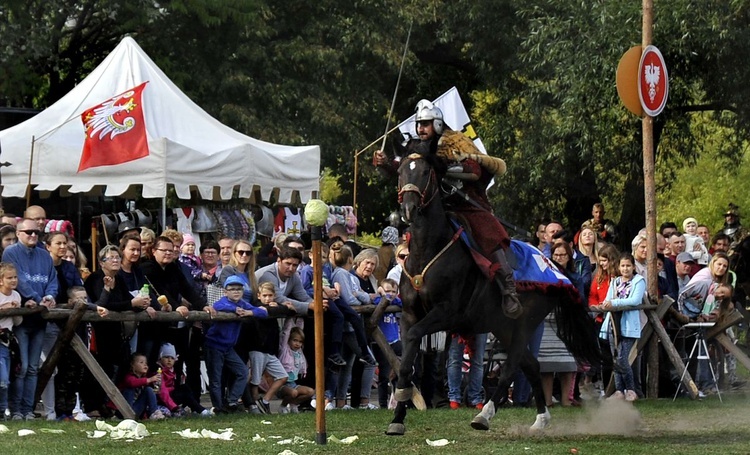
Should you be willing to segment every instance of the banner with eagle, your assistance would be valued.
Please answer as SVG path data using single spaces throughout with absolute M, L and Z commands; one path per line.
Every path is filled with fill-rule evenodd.
M 116 165 L 131 161 L 148 156 L 149 152 L 142 103 L 142 93 L 148 81 L 113 97 L 102 103 L 86 110 L 81 115 L 86 135 L 78 172 L 94 167 Z

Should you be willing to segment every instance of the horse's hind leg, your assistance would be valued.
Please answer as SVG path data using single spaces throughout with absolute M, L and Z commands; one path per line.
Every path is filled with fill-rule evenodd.
M 527 350 L 524 354 L 520 364 L 521 369 L 531 386 L 536 404 L 537 414 L 535 422 L 530 428 L 532 430 L 541 430 L 547 427 L 549 424 L 551 416 L 546 406 L 546 401 L 542 387 L 540 369 L 538 360 Z
M 509 350 L 508 357 L 503 365 L 501 374 L 498 381 L 498 385 L 490 400 L 485 404 L 481 412 L 473 418 L 471 424 L 472 428 L 479 430 L 488 430 L 490 420 L 494 417 L 497 408 L 507 397 L 508 389 L 513 378 L 518 369 L 519 362 L 524 352 L 529 352 L 522 344 L 525 341 L 516 341 L 515 339 L 511 341 L 511 346 Z

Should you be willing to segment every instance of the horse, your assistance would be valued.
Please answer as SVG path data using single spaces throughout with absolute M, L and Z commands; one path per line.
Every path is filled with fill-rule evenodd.
M 398 403 L 386 435 L 404 435 L 408 400 L 415 394 L 412 379 L 413 368 L 422 336 L 441 331 L 465 334 L 492 332 L 506 349 L 508 356 L 501 373 L 498 386 L 493 395 L 471 422 L 473 429 L 487 430 L 496 410 L 507 398 L 507 389 L 519 367 L 530 381 L 536 402 L 537 416 L 531 430 L 541 430 L 549 424 L 550 418 L 542 390 L 539 364 L 528 348 L 529 337 L 547 315 L 554 309 L 558 327 L 558 335 L 573 355 L 580 360 L 598 364 L 603 360 L 598 346 L 594 324 L 583 304 L 571 304 L 562 291 L 558 293 L 555 288 L 519 292 L 524 313 L 517 319 L 508 319 L 501 310 L 502 294 L 496 283 L 481 273 L 468 248 L 461 242 L 444 209 L 441 198 L 441 178 L 446 166 L 434 155 L 410 154 L 403 160 L 398 170 L 399 200 L 404 218 L 410 225 L 410 254 L 405 263 L 400 283 L 400 289 L 403 306 L 401 317 L 403 349 L 395 397 Z

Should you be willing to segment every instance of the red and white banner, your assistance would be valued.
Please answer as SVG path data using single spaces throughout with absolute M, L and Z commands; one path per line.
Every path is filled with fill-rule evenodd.
M 148 81 L 135 87 L 83 112 L 81 118 L 84 125 L 86 136 L 79 165 L 78 172 L 93 167 L 115 165 L 131 161 L 148 156 L 149 152 L 142 103 L 142 93 Z

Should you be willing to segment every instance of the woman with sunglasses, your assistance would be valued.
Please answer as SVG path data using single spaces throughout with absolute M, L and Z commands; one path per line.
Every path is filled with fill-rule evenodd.
M 395 256 L 396 264 L 393 268 L 390 269 L 387 275 L 387 278 L 391 279 L 398 283 L 400 282 L 401 277 L 403 269 L 404 263 L 409 256 L 409 249 L 408 244 L 404 243 L 400 243 L 396 248 Z
M 78 372 L 83 373 L 83 366 L 75 353 L 59 365 L 57 374 L 53 374 L 43 392 L 42 397 L 44 412 L 48 420 L 55 420 L 58 414 L 61 418 L 64 413 L 69 417 L 75 405 L 75 400 L 72 407 L 62 399 L 56 399 L 56 389 L 58 395 L 65 395 L 60 388 L 66 386 L 60 382 L 64 382 L 73 385 L 80 382 L 82 378 L 70 378 L 71 373 L 74 377 Z M 63 305 L 68 302 L 68 290 L 75 286 L 83 286 L 83 281 L 74 264 L 63 259 L 67 252 L 67 247 L 69 239 L 66 233 L 58 231 L 53 231 L 46 236 L 45 243 L 57 274 L 58 289 L 55 298 L 56 303 Z M 47 358 L 57 339 L 60 329 L 60 324 L 50 323 L 46 326 L 44 341 L 42 347 L 42 352 Z M 80 365 L 70 365 L 71 362 Z M 65 412 L 62 408 L 69 409 Z
M 243 300 L 252 303 L 255 298 L 255 294 L 257 290 L 257 281 L 255 275 L 256 261 L 254 252 L 251 244 L 245 240 L 239 240 L 234 244 L 229 264 L 223 268 L 219 277 L 219 282 L 223 288 L 226 278 L 233 276 L 237 276 L 242 280 L 244 287 Z

